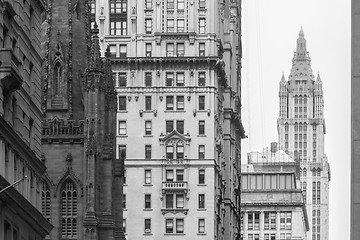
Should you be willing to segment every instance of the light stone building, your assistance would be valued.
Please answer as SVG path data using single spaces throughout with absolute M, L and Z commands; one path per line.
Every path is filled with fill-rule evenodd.
M 240 32 L 240 1 L 231 0 L 136 0 L 132 1 L 118 0 L 100 1 L 92 1 L 92 18 L 99 26 L 102 51 L 109 45 L 112 56 L 112 68 L 118 94 L 117 137 L 118 153 L 126 149 L 124 197 L 124 227 L 127 239 L 240 239 L 240 231 L 240 140 L 244 133 L 240 118 L 241 101 L 240 96 L 241 45 Z
M 276 143 L 272 143 L 272 149 L 265 148 L 263 152 L 254 152 L 248 153 L 248 164 L 242 166 L 241 185 L 242 238 L 245 240 L 254 240 L 297 239 L 302 240 L 307 239 L 306 234 L 309 229 L 307 213 L 300 186 L 299 185 L 299 164 L 282 150 L 277 150 Z
M 315 240 L 327 240 L 329 229 L 329 191 L 330 169 L 327 157 L 324 153 L 324 145 L 326 129 L 325 127 L 324 108 L 322 81 L 319 74 L 315 78 L 312 72 L 311 61 L 309 54 L 306 48 L 306 42 L 303 31 L 301 28 L 297 42 L 297 49 L 292 60 L 292 67 L 287 81 L 283 75 L 280 82 L 279 98 L 280 100 L 280 109 L 278 123 L 279 144 L 281 149 L 295 158 L 300 164 L 300 183 L 307 206 L 307 211 L 309 216 L 310 230 L 308 233 L 308 239 Z

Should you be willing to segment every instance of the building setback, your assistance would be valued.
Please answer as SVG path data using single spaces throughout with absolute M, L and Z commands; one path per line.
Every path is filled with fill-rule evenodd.
M 297 49 L 294 53 L 292 68 L 287 82 L 283 74 L 280 83 L 279 97 L 280 101 L 280 109 L 278 121 L 278 131 L 280 148 L 300 162 L 300 183 L 307 206 L 307 211 L 309 216 L 310 228 L 308 235 L 308 239 L 315 240 L 327 240 L 329 229 L 329 192 L 330 170 L 327 157 L 324 153 L 324 137 L 326 132 L 324 114 L 324 106 L 322 85 L 322 81 L 318 73 L 316 80 L 312 72 L 309 54 L 306 48 L 306 42 L 303 31 L 301 28 L 297 42 Z
M 112 68 L 118 94 L 117 137 L 117 151 L 126 150 L 126 181 L 124 187 L 124 218 L 127 239 L 177 239 L 181 238 L 194 239 L 240 239 L 240 190 L 239 186 L 240 168 L 240 140 L 244 133 L 240 119 L 241 50 L 240 29 L 240 2 L 236 0 L 214 1 L 163 0 L 159 1 L 151 0 L 120 1 L 111 0 L 107 1 L 92 1 L 92 18 L 100 27 L 100 41 L 103 51 L 108 45 L 111 53 Z
M 242 174 L 241 178 L 242 182 L 241 197 L 242 227 L 242 239 L 249 240 L 256 240 L 295 239 L 302 240 L 307 239 L 306 234 L 309 229 L 308 217 L 300 186 L 299 185 L 299 165 L 288 155 L 282 150 L 278 150 L 275 142 L 271 148 L 265 148 L 263 152 L 254 152 L 248 153 L 248 164 L 242 166 Z
M 41 205 L 43 185 L 43 174 L 47 170 L 41 159 L 41 121 L 42 117 L 41 110 L 41 80 L 40 76 L 41 68 L 41 46 L 40 37 L 41 17 L 45 10 L 45 3 L 41 0 L 30 0 L 16 1 L 0 0 L 0 240 L 21 239 L 42 239 L 52 230 L 52 225 L 41 213 L 43 206 Z M 18 183 L 13 187 L 8 187 L 12 183 Z
M 100 240 L 124 239 L 122 228 L 122 201 L 123 159 L 115 159 L 115 137 L 117 99 L 111 72 L 110 51 L 105 52 L 105 59 L 100 58 L 99 31 L 96 25 L 90 31 L 90 9 L 89 2 L 85 0 L 49 0 L 48 5 L 48 14 L 43 24 L 43 58 L 42 100 L 43 120 L 42 145 L 43 159 L 48 169 L 46 177 L 44 205 L 46 214 L 55 227 L 47 239 L 89 239 Z

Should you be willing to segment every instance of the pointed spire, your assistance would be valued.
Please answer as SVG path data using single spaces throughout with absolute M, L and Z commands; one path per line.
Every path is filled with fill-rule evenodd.
M 316 81 L 319 82 L 321 82 L 320 73 L 318 72 Z
M 302 52 L 306 52 L 306 41 L 304 37 L 304 34 L 302 26 L 301 29 L 299 33 L 299 37 L 297 41 L 297 53 Z
M 284 72 L 282 72 L 281 82 L 285 82 L 286 81 L 284 76 Z
M 102 62 L 100 52 L 99 38 L 98 35 L 99 31 L 97 23 L 95 22 L 94 28 L 92 30 L 91 46 L 90 55 L 90 59 L 89 68 L 92 70 L 96 70 L 94 69 L 101 70 L 102 66 Z
M 302 26 L 301 27 L 299 34 L 299 37 L 304 37 L 304 34 Z

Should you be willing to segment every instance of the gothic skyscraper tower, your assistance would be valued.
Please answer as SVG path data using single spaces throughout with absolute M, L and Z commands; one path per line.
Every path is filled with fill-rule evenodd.
M 123 165 L 121 160 L 115 158 L 115 137 L 116 109 L 117 101 L 112 78 L 109 48 L 105 55 L 105 60 L 100 57 L 99 39 L 98 35 L 99 31 L 96 25 L 90 31 L 90 5 L 87 0 L 48 0 L 48 18 L 43 24 L 45 46 L 44 51 L 43 78 L 42 82 L 43 98 L 42 106 L 43 112 L 43 124 L 42 143 L 43 159 L 48 169 L 47 180 L 43 190 L 43 212 L 54 226 L 49 239 L 110 239 L 123 239 L 122 226 L 122 189 Z
M 281 149 L 285 150 L 289 155 L 294 157 L 300 163 L 300 181 L 309 218 L 310 230 L 308 233 L 308 239 L 315 240 L 328 240 L 329 216 L 329 192 L 330 170 L 326 155 L 324 153 L 324 137 L 326 130 L 325 126 L 322 81 L 319 74 L 315 78 L 312 72 L 309 54 L 306 48 L 306 42 L 302 28 L 299 33 L 299 37 L 297 41 L 297 48 L 294 54 L 292 68 L 287 81 L 283 75 L 280 82 L 279 99 L 280 97 L 280 109 L 278 123 L 279 144 Z

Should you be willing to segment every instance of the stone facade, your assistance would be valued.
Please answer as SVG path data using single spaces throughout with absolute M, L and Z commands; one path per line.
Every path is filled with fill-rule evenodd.
M 273 147 L 271 150 L 267 148 L 262 152 L 253 152 L 248 154 L 248 164 L 242 166 L 241 212 L 242 212 L 242 239 L 247 240 L 257 240 L 294 239 L 303 240 L 308 239 L 306 234 L 309 229 L 309 225 L 305 202 L 304 202 L 301 189 L 299 185 L 299 166 L 293 159 L 282 150 Z
M 17 239 L 43 239 L 50 231 L 52 227 L 49 221 L 41 215 L 42 207 L 41 203 L 43 186 L 43 175 L 46 169 L 45 165 L 41 160 L 41 80 L 40 76 L 41 68 L 41 43 L 40 39 L 41 27 L 41 17 L 45 9 L 45 3 L 40 0 L 18 0 L 14 1 L 0 0 L 0 7 L 0 192 L 0 240 Z M 14 183 L 18 183 L 13 187 L 5 188 Z
M 308 234 L 308 239 L 317 240 L 327 240 L 329 229 L 329 192 L 330 170 L 327 157 L 324 153 L 324 142 L 326 130 L 325 126 L 322 81 L 319 74 L 315 80 L 311 67 L 311 61 L 306 46 L 303 30 L 301 29 L 297 43 L 297 49 L 294 54 L 291 70 L 288 81 L 283 75 L 280 84 L 279 96 L 280 100 L 280 109 L 278 121 L 278 126 L 279 142 L 280 148 L 295 158 L 300 164 L 300 182 L 307 205 L 310 225 L 310 230 Z
M 115 159 L 115 134 L 117 100 L 111 73 L 110 52 L 105 53 L 105 59 L 101 59 L 97 25 L 90 29 L 90 10 L 89 1 L 81 0 L 49 0 L 48 5 L 48 14 L 43 24 L 43 58 L 42 101 L 43 119 L 42 148 L 44 161 L 48 169 L 46 179 L 46 191 L 49 197 L 43 200 L 54 228 L 48 238 L 53 239 L 123 239 L 122 224 L 122 204 L 115 204 L 122 201 L 123 159 Z
M 126 150 L 126 182 L 124 186 L 124 215 L 127 239 L 141 239 L 145 238 L 160 239 L 240 239 L 240 190 L 239 186 L 240 168 L 240 140 L 244 133 L 240 119 L 241 53 L 240 24 L 240 2 L 236 0 L 216 1 L 198 1 L 181 0 L 173 1 L 137 0 L 135 1 L 92 1 L 92 19 L 99 24 L 101 49 L 110 48 L 113 74 L 118 95 L 117 136 L 117 151 Z

